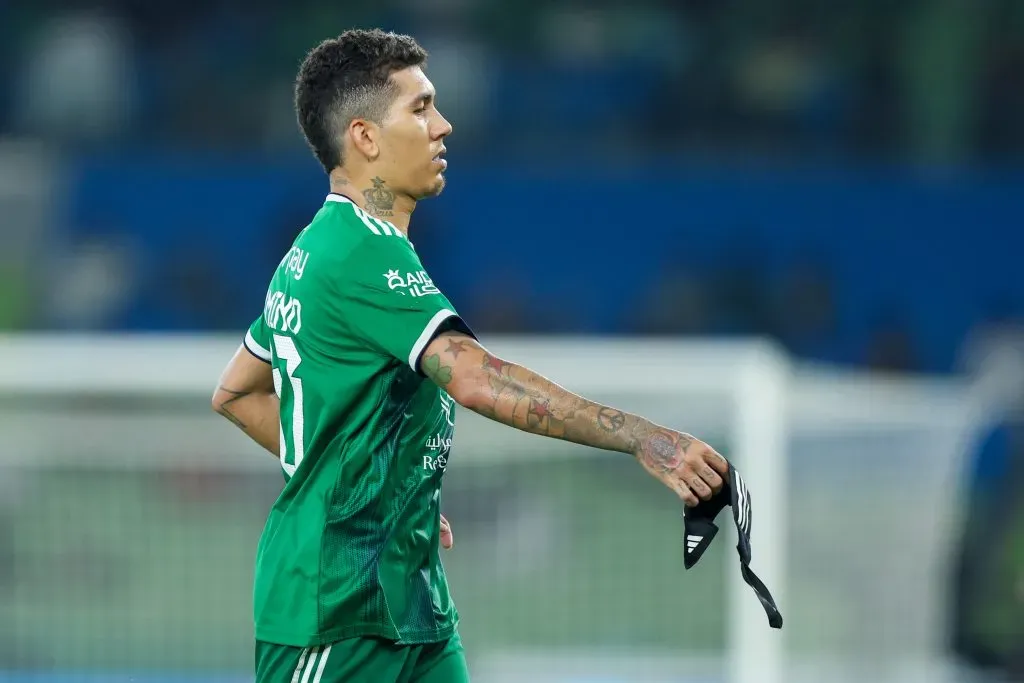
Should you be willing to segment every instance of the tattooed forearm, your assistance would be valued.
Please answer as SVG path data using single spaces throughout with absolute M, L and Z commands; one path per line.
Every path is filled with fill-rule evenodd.
M 218 385 L 218 390 L 229 397 L 218 402 L 217 407 L 217 412 L 229 420 L 243 430 L 249 429 L 239 416 L 232 412 L 231 404 L 252 394 L 248 391 L 236 391 L 228 388 L 222 385 Z
M 523 431 L 608 450 L 634 453 L 652 426 L 644 419 L 586 399 L 567 390 L 526 368 L 507 362 L 484 351 L 479 361 L 479 368 L 487 379 L 487 386 L 468 407 L 481 414 Z
M 214 405 L 216 412 L 233 423 L 254 441 L 276 457 L 280 455 L 280 421 L 279 417 L 280 401 L 275 393 L 260 390 L 250 391 L 235 390 L 220 384 L 215 394 Z
M 622 412 L 606 407 L 602 407 L 598 412 L 598 423 L 601 428 L 610 432 L 616 432 L 625 426 L 625 416 Z
M 528 393 L 527 389 L 511 376 L 512 365 L 490 354 L 484 353 L 481 368 L 485 371 L 490 389 L 490 397 L 494 401 L 489 407 L 496 410 L 502 398 L 516 406 Z
M 598 448 L 631 454 L 651 473 L 690 505 L 696 505 L 700 499 L 708 499 L 722 484 L 722 479 L 729 471 L 728 462 L 706 444 L 684 433 L 659 426 L 641 417 L 587 399 L 571 392 L 527 368 L 503 360 L 489 353 L 470 337 L 456 333 L 447 333 L 429 343 L 420 369 L 444 389 L 462 406 L 496 421 L 527 432 Z
M 447 335 L 432 342 L 421 364 L 424 374 L 458 400 L 461 405 L 491 419 L 527 432 L 598 448 L 634 454 L 652 471 L 669 472 L 678 468 L 692 440 L 678 432 L 660 427 L 643 418 L 587 399 L 571 392 L 529 369 L 502 359 L 488 352 L 473 339 L 459 335 Z

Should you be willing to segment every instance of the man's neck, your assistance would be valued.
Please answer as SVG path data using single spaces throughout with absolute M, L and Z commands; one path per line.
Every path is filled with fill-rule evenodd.
M 349 177 L 337 170 L 330 174 L 330 191 L 347 197 L 371 215 L 389 222 L 408 236 L 408 229 L 412 213 L 416 205 L 415 201 L 393 192 L 378 175 L 365 179 Z

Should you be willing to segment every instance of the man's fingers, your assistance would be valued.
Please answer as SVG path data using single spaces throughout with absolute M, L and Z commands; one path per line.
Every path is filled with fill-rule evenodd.
M 450 525 L 444 516 L 442 515 L 440 519 L 440 541 L 442 548 L 449 550 L 453 545 L 453 536 Z
M 728 474 L 729 468 L 729 464 L 727 460 L 711 448 L 709 446 L 703 455 L 703 460 L 707 463 L 719 474 L 724 476 Z
M 722 479 L 711 467 L 706 464 L 699 466 L 698 473 L 700 477 L 715 494 L 722 489 L 723 483 Z
M 686 482 L 693 493 L 701 499 L 704 500 L 708 500 L 712 497 L 713 493 L 710 487 L 697 475 L 692 475 Z
M 695 507 L 700 503 L 699 499 L 687 485 L 685 482 L 677 482 L 676 489 L 678 494 L 683 500 L 687 507 Z

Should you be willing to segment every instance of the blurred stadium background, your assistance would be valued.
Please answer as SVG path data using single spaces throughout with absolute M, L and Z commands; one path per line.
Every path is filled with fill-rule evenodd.
M 263 303 L 269 272 L 326 194 L 326 181 L 303 145 L 291 113 L 290 82 L 306 49 L 350 26 L 378 26 L 415 35 L 433 53 L 429 73 L 453 127 L 448 190 L 416 211 L 413 237 L 431 275 L 485 340 L 574 388 L 698 434 L 740 459 L 755 498 L 755 568 L 778 593 L 787 629 L 770 632 L 751 592 L 738 592 L 731 530 L 697 568 L 683 575 L 679 506 L 636 468 L 617 457 L 526 437 L 463 414 L 444 493 L 457 547 L 446 556 L 476 682 L 923 683 L 1024 680 L 1024 289 L 1024 9 L 1020 0 L 919 0 L 828 3 L 805 0 L 557 0 L 203 1 L 0 0 L 0 596 L 0 681 L 16 683 L 251 681 L 251 564 L 266 512 L 281 484 L 274 462 L 207 409 L 218 371 Z

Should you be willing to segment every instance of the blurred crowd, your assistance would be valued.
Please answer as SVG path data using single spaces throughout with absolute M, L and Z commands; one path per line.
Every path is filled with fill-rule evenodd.
M 0 3 L 0 126 L 10 132 L 42 135 L 81 145 L 155 145 L 253 150 L 291 148 L 297 138 L 288 96 L 297 63 L 312 45 L 345 27 L 379 25 L 416 35 L 432 52 L 431 73 L 463 142 L 481 155 L 512 152 L 538 140 L 546 147 L 622 153 L 678 148 L 711 156 L 764 154 L 805 159 L 849 158 L 947 162 L 1008 161 L 1024 155 L 1024 6 L 1014 0 L 924 0 L 823 3 L 806 0 L 649 0 L 629 4 L 611 1 L 388 0 L 338 3 L 322 0 L 264 3 L 146 0 L 6 0 Z
M 1024 286 L 983 273 L 962 272 L 967 294 L 910 287 L 906 282 L 937 277 L 912 261 L 915 247 L 903 250 L 904 278 L 877 288 L 907 288 L 899 297 L 873 290 L 851 263 L 850 252 L 878 248 L 887 237 L 908 245 L 923 231 L 935 236 L 936 262 L 959 257 L 962 247 L 940 235 L 984 229 L 995 259 L 1019 241 L 1021 213 L 1010 208 L 1024 154 L 1024 4 L 1014 0 L 924 0 L 823 3 L 806 0 L 652 0 L 634 3 L 602 1 L 390 0 L 340 3 L 317 0 L 254 4 L 228 0 L 0 0 L 0 138 L 38 141 L 52 168 L 28 173 L 23 152 L 10 156 L 0 147 L 0 172 L 22 183 L 37 176 L 39 214 L 26 218 L 26 189 L 0 191 L 0 208 L 13 226 L 12 196 L 21 216 L 0 260 L 0 280 L 11 295 L 0 305 L 0 326 L 120 329 L 236 329 L 246 324 L 267 269 L 316 207 L 323 185 L 306 154 L 292 114 L 290 90 L 297 65 L 309 47 L 349 26 L 381 26 L 415 35 L 431 52 L 430 73 L 457 134 L 451 145 L 453 168 L 491 177 L 503 187 L 486 204 L 492 214 L 511 201 L 533 202 L 533 214 L 596 198 L 607 178 L 668 158 L 700 165 L 739 163 L 768 169 L 802 168 L 804 177 L 776 195 L 783 208 L 761 221 L 750 245 L 741 225 L 702 242 L 689 231 L 714 228 L 703 208 L 677 217 L 657 262 L 627 265 L 619 274 L 630 286 L 584 285 L 579 263 L 543 263 L 535 256 L 494 264 L 484 280 L 443 283 L 481 331 L 558 333 L 771 334 L 803 357 L 898 371 L 948 371 L 962 338 L 975 326 L 1024 311 Z M 871 225 L 839 227 L 847 210 L 806 215 L 820 170 L 893 167 L 1011 174 L 967 189 L 954 182 L 928 218 L 910 216 L 917 180 L 868 171 L 848 201 L 892 218 L 873 239 L 849 240 Z M 427 268 L 440 274 L 465 269 L 471 246 L 446 259 L 447 239 L 469 245 L 471 229 L 439 228 L 481 208 L 480 192 L 454 189 L 446 212 L 425 211 L 416 218 Z M 639 178 L 623 185 L 625 198 L 641 211 L 662 211 L 673 186 L 668 173 L 662 185 Z M 223 218 L 223 193 L 239 190 L 266 196 L 274 185 L 282 196 L 254 216 Z M 147 216 L 135 201 L 144 186 L 192 205 L 208 202 L 205 219 L 175 205 L 168 216 Z M 714 187 L 720 208 L 748 189 L 741 178 Z M 800 242 L 768 266 L 760 252 L 784 238 Z M 618 226 L 595 215 L 587 228 L 599 240 L 611 240 Z M 702 272 L 673 267 L 671 253 L 698 252 Z M 27 303 L 43 272 L 54 273 L 43 301 Z M 564 183 L 587 167 L 605 167 L 609 175 Z M 937 298 L 954 310 L 946 327 L 936 319 Z M 236 261 L 244 275 L 224 270 L 225 251 Z M 211 241 L 201 249 L 187 239 L 196 233 Z M 481 248 L 497 254 L 502 233 Z M 970 265 L 977 269 L 988 258 L 980 248 Z M 47 194 L 53 187 L 63 190 L 56 208 Z M 530 286 L 551 296 L 519 297 Z M 981 214 L 995 197 L 1005 207 Z M 452 188 L 468 186 L 454 170 Z M 563 281 L 542 279 L 564 268 Z

